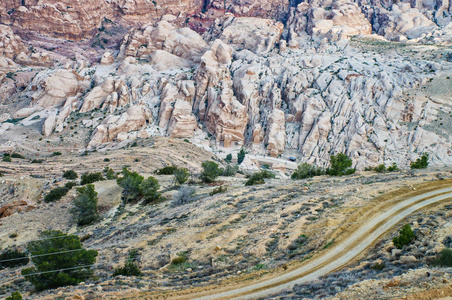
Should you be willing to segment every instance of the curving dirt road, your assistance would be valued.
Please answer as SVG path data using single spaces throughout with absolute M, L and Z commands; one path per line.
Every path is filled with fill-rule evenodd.
M 394 206 L 389 210 L 377 216 L 365 223 L 355 232 L 349 237 L 323 255 L 299 268 L 271 279 L 233 290 L 215 293 L 206 296 L 200 297 L 193 296 L 199 299 L 253 299 L 268 296 L 282 291 L 291 289 L 294 285 L 314 280 L 321 276 L 329 273 L 345 265 L 354 259 L 367 248 L 372 245 L 375 241 L 398 223 L 415 211 L 432 204 L 452 198 L 452 188 L 445 188 L 406 199 Z

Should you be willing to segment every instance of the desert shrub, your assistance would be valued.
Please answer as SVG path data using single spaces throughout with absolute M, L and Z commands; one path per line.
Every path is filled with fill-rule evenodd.
M 77 284 L 87 279 L 92 273 L 91 266 L 95 263 L 97 255 L 97 251 L 84 249 L 82 244 L 77 236 L 67 235 L 60 231 L 49 230 L 51 231 L 45 231 L 40 234 L 40 240 L 32 241 L 27 244 L 27 249 L 31 256 L 34 267 L 27 268 L 22 270 L 22 275 L 30 282 L 34 285 L 37 290 L 42 290 Z
M 421 157 L 416 160 L 415 162 L 411 162 L 410 166 L 412 170 L 413 169 L 423 169 L 427 168 L 428 164 L 429 164 L 428 159 L 429 161 L 429 154 L 427 153 L 423 153 Z
M 68 188 L 64 187 L 58 187 L 53 189 L 44 197 L 44 201 L 47 202 L 52 202 L 60 200 L 63 197 L 69 192 Z
M 195 194 L 196 190 L 192 187 L 186 186 L 181 186 L 176 194 L 174 194 L 173 199 L 173 205 L 177 206 L 186 204 L 196 200 Z
M 155 171 L 154 173 L 158 175 L 173 175 L 175 170 L 177 170 L 177 167 L 175 166 L 168 166 L 164 167 Z
M 174 265 L 179 265 L 185 262 L 186 262 L 186 257 L 184 256 L 177 256 L 176 258 L 172 259 L 171 264 Z
M 232 154 L 228 154 L 227 156 L 226 154 L 225 162 L 230 163 L 232 162 Z
M 12 153 L 11 156 L 13 158 L 24 159 L 26 158 L 22 155 L 18 153 Z
M 116 174 L 112 168 L 106 167 L 104 171 L 105 171 L 105 176 L 107 180 L 114 180 L 118 178 Z
M 30 162 L 33 163 L 42 163 L 45 161 L 42 159 L 34 159 Z
M 376 263 L 374 264 L 370 267 L 370 268 L 374 270 L 380 271 L 384 269 L 385 268 L 385 264 L 383 263 Z
M 340 153 L 336 155 L 332 155 L 330 158 L 330 166 L 326 171 L 327 174 L 331 176 L 337 176 L 350 175 L 354 173 L 355 173 L 356 169 L 351 168 L 351 167 L 353 163 L 352 161 L 347 155 L 343 153 Z
M 399 171 L 399 169 L 396 163 L 394 162 L 392 165 L 387 168 L 387 171 L 392 172 Z
M 399 236 L 394 237 L 393 240 L 394 245 L 399 249 L 401 249 L 403 246 L 408 245 L 414 240 L 415 236 L 414 232 L 412 230 L 410 225 L 408 224 L 407 224 L 400 230 L 399 235 Z
M 261 165 L 261 168 L 266 170 L 270 170 L 270 165 L 266 164 L 262 164 L 264 165 Z
M 314 177 L 315 176 L 320 176 L 325 174 L 325 170 L 321 168 L 307 163 L 302 163 L 304 164 L 299 165 L 292 175 L 291 176 L 292 180 L 297 180 Z
M 64 186 L 67 190 L 68 188 L 68 192 L 70 190 L 75 186 L 77 186 L 77 183 L 74 181 L 68 181 Z
M 239 169 L 239 166 L 237 165 L 231 166 L 233 165 L 227 165 L 223 171 L 222 174 L 222 176 L 227 176 L 229 177 L 234 176 L 238 173 Z
M 95 222 L 99 219 L 98 208 L 97 206 L 98 202 L 98 194 L 95 190 L 95 185 L 89 184 L 83 187 L 77 188 L 77 197 L 73 201 L 73 206 L 71 212 L 78 225 L 81 226 L 93 224 Z
M 386 172 L 386 166 L 383 164 L 381 164 L 379 165 L 373 169 L 375 172 L 380 173 Z
M 123 188 L 122 197 L 123 195 L 123 201 L 127 203 L 128 202 L 133 200 L 137 200 L 140 196 L 140 185 L 144 179 L 144 177 L 139 175 L 137 172 L 130 172 L 127 168 L 123 168 L 122 172 L 123 176 L 117 179 L 117 184 Z
M 16 292 L 13 292 L 11 296 L 6 298 L 5 300 L 21 300 L 23 299 L 22 296 L 19 291 L 14 291 Z
M 140 196 L 144 199 L 143 204 L 147 204 L 161 199 L 161 195 L 158 191 L 160 187 L 159 183 L 158 182 L 154 177 L 151 176 L 141 182 L 139 186 L 139 190 Z
M 188 169 L 184 168 L 179 168 L 175 170 L 174 169 L 173 176 L 174 174 L 174 179 L 176 183 L 181 184 L 185 183 L 189 178 L 190 176 Z
M 128 276 L 139 276 L 142 274 L 139 267 L 136 262 L 130 261 L 126 261 L 123 267 L 116 268 L 114 271 L 113 276 L 119 276 L 117 275 Z
M 80 184 L 83 185 L 87 184 L 91 184 L 95 182 L 105 180 L 101 172 L 96 172 L 92 173 L 86 173 L 82 174 Z
M 452 249 L 448 248 L 446 248 L 441 251 L 437 257 L 432 263 L 434 266 L 445 267 L 452 267 Z
M 7 268 L 14 268 L 20 266 L 22 266 L 28 264 L 29 260 L 28 255 L 24 252 L 20 251 L 19 249 L 13 248 L 8 248 L 0 254 L 0 269 Z
M 219 168 L 218 164 L 212 161 L 207 161 L 202 163 L 203 170 L 200 176 L 200 178 L 203 182 L 208 183 L 214 182 L 218 176 L 219 176 L 223 173 L 223 169 Z
M 289 252 L 293 252 L 297 250 L 303 246 L 307 244 L 309 239 L 307 235 L 302 234 L 292 242 L 288 247 Z
M 69 179 L 70 180 L 74 180 L 78 178 L 78 177 L 77 173 L 73 170 L 68 170 L 63 173 L 63 178 Z
M 104 158 L 104 160 L 102 161 L 106 162 L 110 162 L 110 159 L 108 158 Z
M 59 156 L 63 154 L 60 152 L 53 152 L 51 156 Z
M 213 189 L 209 194 L 210 196 L 214 196 L 213 195 L 226 192 L 228 190 L 227 187 L 220 186 L 220 187 Z
M 269 171 L 265 170 L 258 172 L 251 175 L 248 180 L 245 184 L 245 186 L 249 186 L 253 185 L 264 184 L 265 182 L 264 178 L 265 179 L 275 178 L 275 175 Z
M 246 151 L 243 148 L 238 152 L 237 157 L 237 164 L 240 165 L 244 160 L 246 155 Z
M 5 162 L 12 162 L 12 160 L 10 156 L 9 155 L 5 155 L 2 157 L 2 161 Z
M 137 263 L 138 257 L 138 251 L 135 249 L 133 249 L 129 251 L 129 257 L 127 261 L 125 263 L 123 267 L 116 268 L 114 271 L 113 276 L 119 276 L 117 275 L 128 276 L 139 276 L 142 274 L 139 267 Z

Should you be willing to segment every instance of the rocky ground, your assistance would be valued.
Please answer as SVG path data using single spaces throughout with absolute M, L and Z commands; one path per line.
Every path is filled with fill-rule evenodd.
M 75 191 L 71 192 L 60 201 L 53 203 L 42 203 L 42 196 L 52 188 L 65 182 L 61 177 L 63 171 L 75 166 L 79 172 L 101 170 L 107 165 L 118 171 L 126 164 L 132 169 L 148 175 L 165 164 L 190 165 L 196 173 L 206 154 L 187 142 L 176 140 L 156 139 L 152 148 L 138 146 L 112 152 L 95 152 L 81 158 L 81 164 L 74 165 L 70 162 L 81 157 L 73 155 L 50 157 L 44 165 L 47 169 L 46 173 L 35 174 L 30 163 L 20 160 L 1 164 L 3 176 L 2 191 L 6 205 L 23 198 L 34 204 L 29 211 L 17 212 L 0 219 L 2 247 L 13 245 L 22 245 L 35 238 L 40 230 L 57 229 L 83 237 L 85 247 L 99 251 L 94 278 L 79 286 L 62 288 L 49 292 L 35 293 L 29 284 L 22 279 L 17 270 L 1 270 L 3 281 L 0 290 L 4 295 L 16 289 L 35 299 L 53 297 L 57 294 L 64 298 L 78 294 L 90 299 L 100 296 L 111 297 L 126 292 L 173 289 L 200 286 L 244 276 L 249 279 L 282 269 L 286 264 L 308 259 L 314 254 L 332 245 L 344 223 L 350 223 L 355 213 L 365 211 L 379 201 L 392 197 L 390 192 L 401 189 L 409 191 L 418 184 L 451 177 L 447 171 L 381 173 L 363 172 L 350 177 L 334 178 L 324 176 L 295 182 L 287 179 L 273 179 L 261 186 L 245 187 L 243 174 L 234 178 L 220 177 L 219 183 L 228 188 L 227 192 L 212 196 L 208 195 L 215 187 L 197 183 L 193 186 L 196 190 L 196 202 L 181 206 L 173 206 L 171 199 L 175 192 L 171 176 L 156 176 L 162 186 L 163 196 L 169 200 L 150 206 L 132 205 L 120 206 L 121 190 L 113 180 L 95 183 L 103 220 L 95 225 L 79 228 L 73 222 L 69 211 Z M 416 243 L 402 252 L 392 246 L 391 238 L 398 232 L 396 228 L 360 261 L 348 269 L 330 275 L 317 282 L 295 288 L 293 292 L 278 297 L 286 298 L 339 296 L 346 292 L 355 297 L 371 291 L 359 285 L 372 280 L 383 281 L 398 280 L 398 276 L 411 276 L 409 271 L 428 267 L 428 261 L 444 246 L 442 242 L 448 235 L 450 218 L 446 209 L 439 207 L 427 212 L 421 212 L 408 220 L 417 233 Z M 144 275 L 136 278 L 112 277 L 112 270 L 123 262 L 132 247 L 140 252 L 139 263 Z M 189 260 L 176 268 L 169 262 L 183 252 Z M 152 157 L 161 151 L 167 151 L 165 162 Z M 381 271 L 371 269 L 377 262 L 386 265 Z M 435 270 L 428 272 L 441 278 Z M 16 167 L 20 174 L 14 175 Z M 439 282 L 431 285 L 441 287 Z

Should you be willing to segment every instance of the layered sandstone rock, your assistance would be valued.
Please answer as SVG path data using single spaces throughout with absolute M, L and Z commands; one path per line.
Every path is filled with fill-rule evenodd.
M 129 138 L 128 132 L 137 131 L 145 128 L 147 123 L 152 122 L 152 114 L 149 109 L 141 105 L 133 105 L 125 112 L 120 115 L 112 116 L 107 118 L 97 127 L 92 139 L 88 145 L 88 147 L 95 147 L 102 144 L 116 140 L 118 137 L 121 140 L 125 140 Z M 145 134 L 144 132 L 130 136 L 136 138 L 139 134 L 142 138 Z
M 36 208 L 36 203 L 32 202 L 28 200 L 20 200 L 16 201 L 12 202 L 14 203 L 7 204 L 1 207 L 0 208 L 0 219 L 3 218 L 10 216 L 15 213 L 27 212 L 35 208 Z
M 147 26 L 141 29 L 135 29 L 125 36 L 124 41 L 121 47 L 124 55 L 129 56 L 146 59 L 157 50 L 163 50 L 171 54 L 189 61 L 198 62 L 203 53 L 207 50 L 208 46 L 199 34 L 188 28 L 178 28 L 173 24 L 163 19 L 156 27 L 152 26 Z
M 0 57 L 5 57 L 9 59 L 13 60 L 22 52 L 28 52 L 28 50 L 21 40 L 21 38 L 14 34 L 12 30 L 9 26 L 0 25 Z

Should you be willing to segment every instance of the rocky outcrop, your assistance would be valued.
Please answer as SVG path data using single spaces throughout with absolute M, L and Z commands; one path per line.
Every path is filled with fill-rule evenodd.
M 237 100 L 232 89 L 233 83 L 229 68 L 232 58 L 232 49 L 220 40 L 216 40 L 208 51 L 202 56 L 201 63 L 196 72 L 195 78 L 197 85 L 194 109 L 200 119 L 204 121 L 207 129 L 211 134 L 215 135 L 218 142 L 223 142 L 225 147 L 230 147 L 234 141 L 241 145 L 244 141 L 244 132 L 248 122 L 248 114 L 245 106 Z
M 147 26 L 141 29 L 133 29 L 129 34 L 125 36 L 124 41 L 121 47 L 121 52 L 125 55 L 145 59 L 149 59 L 150 55 L 159 49 L 181 58 L 189 61 L 198 62 L 203 53 L 207 50 L 208 46 L 201 36 L 194 31 L 188 28 L 179 28 L 164 19 L 156 25 L 158 26 Z
M 3 218 L 13 215 L 15 213 L 27 212 L 35 208 L 36 208 L 36 203 L 26 200 L 19 200 L 17 201 L 12 202 L 14 203 L 7 204 L 1 207 L 0 208 L 0 219 Z
M 0 57 L 4 57 L 8 59 L 15 60 L 18 55 L 23 52 L 28 52 L 28 50 L 24 44 L 19 36 L 15 35 L 10 27 L 4 25 L 0 25 Z
M 145 128 L 147 123 L 152 122 L 152 114 L 149 109 L 141 105 L 130 106 L 128 110 L 120 115 L 112 116 L 105 119 L 95 130 L 93 137 L 88 145 L 90 148 L 98 146 L 98 145 L 113 141 L 122 141 L 127 139 L 147 136 L 145 132 L 136 132 L 132 134 L 129 132 L 141 130 Z
M 231 15 L 227 15 L 223 18 L 217 19 L 209 32 L 210 38 L 211 40 L 220 39 L 237 50 L 247 49 L 259 55 L 266 53 L 272 50 L 279 41 L 284 28 L 282 23 L 267 19 L 243 17 L 237 18 Z

